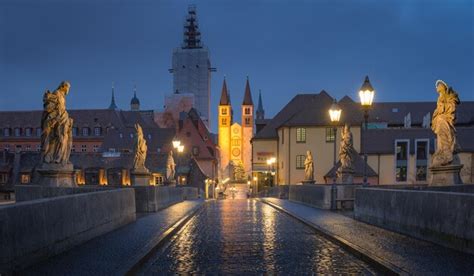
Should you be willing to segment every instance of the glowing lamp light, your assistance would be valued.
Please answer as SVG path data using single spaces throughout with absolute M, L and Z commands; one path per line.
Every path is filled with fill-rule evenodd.
M 361 88 L 360 87 L 359 95 L 362 107 L 371 107 L 373 102 L 375 91 L 370 82 L 368 76 L 366 76 L 365 80 Z
M 179 145 L 177 148 L 179 153 L 182 153 L 184 150 L 184 145 Z
M 174 148 L 177 149 L 180 147 L 181 143 L 179 140 L 173 140 L 172 143 Z
M 336 100 L 334 100 L 334 102 L 330 108 L 329 111 L 330 118 L 331 122 L 335 123 L 339 122 L 342 110 L 339 107 L 336 102 Z
M 253 180 L 256 181 L 259 179 L 257 177 L 253 177 Z

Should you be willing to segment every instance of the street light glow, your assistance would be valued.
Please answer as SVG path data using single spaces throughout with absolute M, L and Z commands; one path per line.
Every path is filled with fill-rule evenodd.
M 368 76 L 366 76 L 366 77 L 363 84 L 360 89 L 359 94 L 360 99 L 362 107 L 368 107 L 372 106 L 375 91 L 370 82 Z
M 172 143 L 174 148 L 177 149 L 179 146 L 180 148 L 181 142 L 182 141 L 177 140 L 173 140 Z
M 182 153 L 184 150 L 184 145 L 179 145 L 177 148 L 179 153 Z
M 335 99 L 334 102 L 331 106 L 329 110 L 329 113 L 331 122 L 335 123 L 339 122 L 342 110 L 340 108 L 337 104 L 337 102 Z

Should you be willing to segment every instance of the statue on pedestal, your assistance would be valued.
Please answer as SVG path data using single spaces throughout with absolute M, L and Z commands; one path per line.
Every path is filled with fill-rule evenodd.
M 438 80 L 436 83 L 436 89 L 439 94 L 437 102 L 437 106 L 433 114 L 431 127 L 437 138 L 437 147 L 432 159 L 432 166 L 440 166 L 452 164 L 454 161 L 458 162 L 457 158 L 455 155 L 457 150 L 456 131 L 454 125 L 456 118 L 456 108 L 460 101 L 457 93 L 442 80 Z
M 432 157 L 431 165 L 430 169 L 432 176 L 430 181 L 430 185 L 445 185 L 462 184 L 462 181 L 460 177 L 460 170 L 464 167 L 460 163 L 459 157 L 457 156 L 458 146 L 456 138 L 456 130 L 454 125 L 456 120 L 456 109 L 460 102 L 458 95 L 454 89 L 441 80 L 436 81 L 436 89 L 439 95 L 436 108 L 433 114 L 431 128 L 436 135 L 437 139 L 436 150 Z
M 44 109 L 41 121 L 42 130 L 41 139 L 41 165 L 50 164 L 57 164 L 63 167 L 67 166 L 69 164 L 69 159 L 72 146 L 72 133 L 73 119 L 71 118 L 66 110 L 66 97 L 69 93 L 70 83 L 64 80 L 54 92 L 46 91 L 43 97 L 43 105 Z
M 39 163 L 36 170 L 40 177 L 38 183 L 45 186 L 62 187 L 70 187 L 75 186 L 74 175 L 74 167 L 69 161 L 72 145 L 72 135 L 73 119 L 69 117 L 66 107 L 66 98 L 70 89 L 70 83 L 64 80 L 54 92 L 46 91 L 43 96 L 43 112 L 41 120 L 42 133 L 41 134 L 41 155 Z
M 135 154 L 133 164 L 133 170 L 135 171 L 139 171 L 148 172 L 148 170 L 145 166 L 145 164 L 147 153 L 147 147 L 146 140 L 144 139 L 142 127 L 137 123 L 136 125 L 135 123 L 136 136 L 134 148 L 134 152 Z
M 345 183 L 350 184 L 353 180 L 353 176 L 355 172 L 354 169 L 354 158 L 355 150 L 353 146 L 353 137 L 348 124 L 345 124 L 341 134 L 341 139 L 340 146 L 339 157 L 341 164 L 336 173 L 340 183 Z
M 305 178 L 303 182 L 310 182 L 314 183 L 314 164 L 313 157 L 311 151 L 308 150 L 306 154 L 306 158 L 304 162 L 305 170 Z
M 173 157 L 173 153 L 171 150 L 168 155 L 166 169 L 166 178 L 167 182 L 173 182 L 175 181 L 176 165 Z

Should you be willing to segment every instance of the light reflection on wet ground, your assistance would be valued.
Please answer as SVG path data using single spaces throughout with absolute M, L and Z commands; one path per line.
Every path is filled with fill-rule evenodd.
M 317 234 L 314 230 L 290 217 L 281 213 L 267 205 L 254 200 L 225 200 L 211 202 L 182 229 L 170 241 L 167 245 L 157 252 L 150 262 L 144 266 L 142 273 L 147 274 L 180 273 L 240 273 L 260 274 L 262 273 L 301 274 L 319 273 L 326 274 L 375 274 L 373 268 Z

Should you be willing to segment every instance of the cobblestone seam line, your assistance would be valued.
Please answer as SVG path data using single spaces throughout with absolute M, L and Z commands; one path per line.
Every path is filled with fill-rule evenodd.
M 175 223 L 168 228 L 168 229 L 155 239 L 151 240 L 146 246 L 144 246 L 143 250 L 138 254 L 131 260 L 124 265 L 124 267 L 118 271 L 127 271 L 125 275 L 136 275 L 142 265 L 143 266 L 150 258 L 151 256 L 175 234 L 182 228 L 186 226 L 190 219 L 200 211 L 201 211 L 206 203 L 202 203 L 204 204 L 200 204 L 189 212 Z M 134 264 L 131 267 L 130 264 Z
M 298 220 L 314 229 L 326 238 L 335 243 L 339 245 L 356 256 L 369 263 L 375 267 L 380 270 L 386 275 L 409 275 L 410 273 L 395 265 L 388 261 L 378 257 L 373 254 L 367 250 L 356 245 L 335 234 L 328 231 L 298 216 L 271 202 L 267 201 L 263 199 L 257 199 L 260 201 L 267 204 L 280 211 Z

